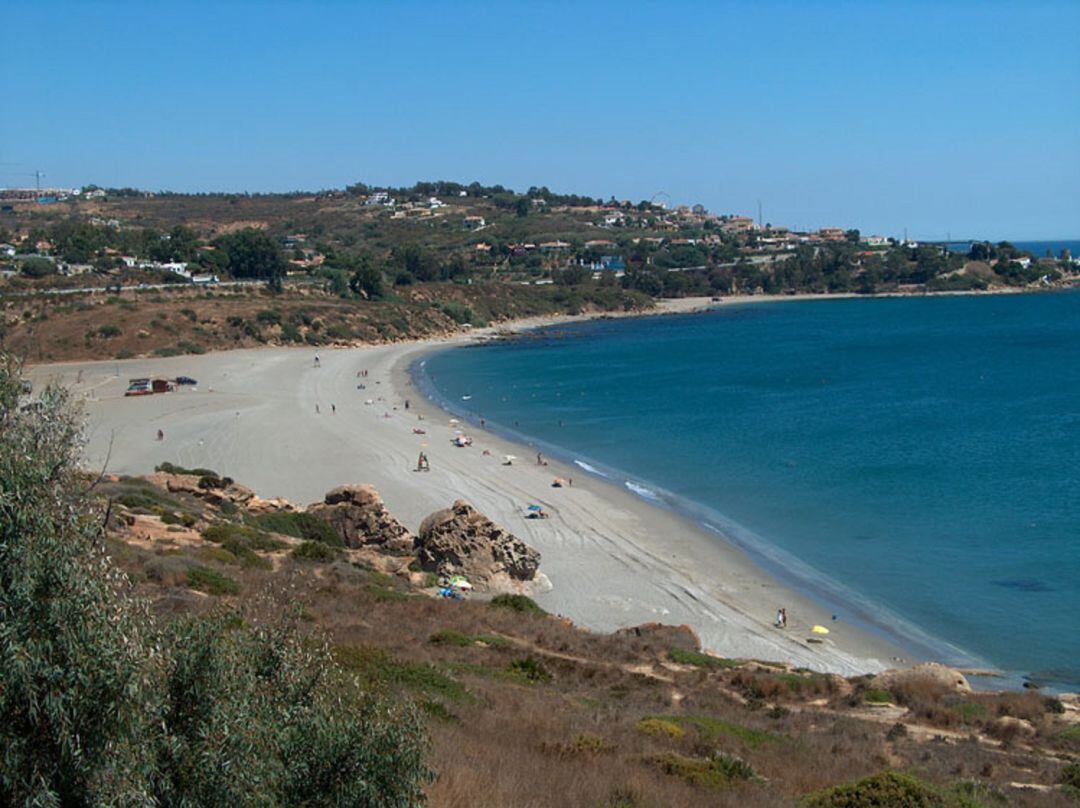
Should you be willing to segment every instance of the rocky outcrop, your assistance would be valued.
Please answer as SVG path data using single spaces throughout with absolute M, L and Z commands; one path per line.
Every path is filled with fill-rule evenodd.
M 540 553 L 489 519 L 463 500 L 458 500 L 449 508 L 438 511 L 427 517 L 421 525 L 416 543 L 420 565 L 426 571 L 449 575 L 464 575 L 478 591 L 528 594 L 543 591 L 551 587 L 546 578 L 539 571 Z
M 897 669 L 885 671 L 875 676 L 873 681 L 876 688 L 889 689 L 895 687 L 902 687 L 906 684 L 928 681 L 947 689 L 965 693 L 971 691 L 971 687 L 965 676 L 957 670 L 938 663 L 922 663 L 907 669 Z
M 308 513 L 328 521 L 349 548 L 374 546 L 387 553 L 406 554 L 412 552 L 414 545 L 414 537 L 386 508 L 379 494 L 371 485 L 343 485 L 326 493 L 323 503 L 316 503 L 307 509 Z
M 672 650 L 676 649 L 697 652 L 701 650 L 700 640 L 691 627 L 687 625 L 674 626 L 653 622 L 640 625 L 619 629 L 616 634 L 635 637 L 667 650 Z
M 227 477 L 207 476 L 200 477 L 195 475 L 160 473 L 147 478 L 154 484 L 164 488 L 171 493 L 187 494 L 203 500 L 212 505 L 219 506 L 226 502 L 244 507 L 255 498 L 255 492 L 251 489 L 236 483 Z

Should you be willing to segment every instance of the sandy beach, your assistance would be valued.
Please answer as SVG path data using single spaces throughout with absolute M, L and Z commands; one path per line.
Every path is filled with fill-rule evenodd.
M 542 569 L 554 587 L 536 598 L 546 609 L 599 632 L 653 621 L 692 626 L 708 650 L 724 656 L 774 660 L 849 675 L 896 667 L 904 653 L 873 635 L 836 622 L 823 644 L 807 644 L 810 625 L 830 621 L 830 615 L 810 600 L 778 584 L 742 553 L 673 513 L 647 504 L 620 488 L 558 464 L 536 465 L 536 451 L 468 426 L 473 443 L 464 449 L 451 445 L 457 426 L 413 387 L 407 370 L 425 351 L 486 336 L 479 332 L 440 341 L 338 349 L 270 348 L 188 356 L 39 366 L 28 371 L 36 386 L 52 380 L 71 387 L 83 401 L 88 419 L 86 466 L 119 474 L 146 474 L 162 461 L 212 468 L 255 489 L 263 497 L 282 496 L 304 505 L 320 500 L 326 491 L 344 483 L 371 483 L 381 492 L 388 507 L 412 530 L 430 513 L 462 497 L 543 553 Z M 168 394 L 124 398 L 128 378 L 192 376 L 200 383 Z M 545 520 L 525 520 L 525 506 L 537 502 L 552 516 Z M 790 625 L 785 631 L 771 627 L 778 606 L 786 606 Z M 431 473 L 414 471 L 421 450 L 430 458 Z M 679 301 L 673 310 L 692 310 L 709 301 Z M 573 487 L 552 488 L 556 476 L 574 477 Z M 514 325 L 515 330 L 544 323 L 533 321 Z M 506 454 L 517 455 L 513 465 L 502 464 Z

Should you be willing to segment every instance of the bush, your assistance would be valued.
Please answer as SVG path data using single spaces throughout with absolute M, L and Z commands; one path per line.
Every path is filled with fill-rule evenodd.
M 508 609 L 519 613 L 545 616 L 548 613 L 540 607 L 530 598 L 524 595 L 510 594 L 500 594 L 493 598 L 489 603 L 491 607 Z
M 78 419 L 66 393 L 49 388 L 42 395 L 42 411 L 19 412 L 19 367 L 0 357 L 0 555 L 0 684 L 0 805 L 344 805 L 407 808 L 420 804 L 430 775 L 423 761 L 428 744 L 416 709 L 365 694 L 334 665 L 328 653 L 287 627 L 246 629 L 232 617 L 184 619 L 159 627 L 148 605 L 133 598 L 127 580 L 107 558 L 100 531 L 103 519 L 78 476 Z M 195 566 L 187 574 L 208 583 L 228 579 Z
M 863 692 L 863 700 L 868 703 L 875 704 L 888 704 L 893 702 L 893 694 L 887 690 L 873 689 L 869 689 Z
M 240 585 L 234 580 L 214 570 L 200 566 L 195 566 L 187 571 L 187 583 L 189 587 L 215 596 L 239 594 Z
M 77 477 L 79 420 L 67 393 L 50 387 L 41 394 L 42 408 L 21 412 L 19 406 L 21 368 L 7 357 L 0 357 L 0 560 L 0 602 L 4 606 L 0 636 L 0 726 L 0 805 L 115 804 L 149 793 L 130 745 L 141 737 L 148 691 L 147 670 L 153 630 L 125 598 L 126 579 L 109 561 L 99 532 L 100 518 L 88 509 Z
M 1063 767 L 1059 782 L 1064 785 L 1080 790 L 1080 762 L 1073 761 L 1067 764 Z
M 261 323 L 273 325 L 279 325 L 282 321 L 282 315 L 280 311 L 274 310 L 261 310 L 256 315 L 256 320 Z
M 760 780 L 759 776 L 750 765 L 738 758 L 715 752 L 712 757 L 704 759 L 690 758 L 675 754 L 666 754 L 652 758 L 652 762 L 660 768 L 664 773 L 682 778 L 696 785 L 711 788 L 722 788 L 737 780 Z
M 682 738 L 685 734 L 685 730 L 677 724 L 671 721 L 659 718 L 646 718 L 639 721 L 636 727 L 638 731 L 649 735 L 664 736 L 674 740 Z
M 334 547 L 344 547 L 344 542 L 331 525 L 326 521 L 308 513 L 279 512 L 263 513 L 250 521 L 253 525 L 263 530 L 309 541 L 319 542 Z
M 731 668 L 737 667 L 741 664 L 737 661 L 688 650 L 675 648 L 669 651 L 669 657 L 676 663 L 714 669 Z
M 99 328 L 97 332 L 100 337 L 108 339 L 119 336 L 122 332 L 120 328 L 114 325 L 104 325 Z
M 528 683 L 546 683 L 551 681 L 552 676 L 541 662 L 532 657 L 515 660 L 506 668 L 511 678 L 522 680 Z
M 336 559 L 338 555 L 338 551 L 327 545 L 319 542 L 305 541 L 291 551 L 291 555 L 294 559 L 319 563 L 327 563 Z
M 155 467 L 156 472 L 178 475 L 186 475 L 202 477 L 218 477 L 217 472 L 209 469 L 201 468 L 190 469 L 167 462 L 163 462 Z
M 201 535 L 205 540 L 224 545 L 231 545 L 226 549 L 232 549 L 232 546 L 240 546 L 251 550 L 264 551 L 272 551 L 282 549 L 288 545 L 262 531 L 246 526 L 228 522 L 221 522 L 205 529 Z
M 807 795 L 801 801 L 805 808 L 868 808 L 872 806 L 902 806 L 914 808 L 933 808 L 946 805 L 946 801 L 938 790 L 910 775 L 894 771 L 886 771 L 852 783 L 837 786 Z

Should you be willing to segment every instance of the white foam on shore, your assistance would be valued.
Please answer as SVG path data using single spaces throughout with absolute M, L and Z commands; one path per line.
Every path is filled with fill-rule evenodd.
M 662 503 L 663 501 L 659 494 L 651 489 L 629 480 L 624 483 L 626 488 L 638 496 L 655 503 Z
M 575 459 L 573 462 L 574 464 L 588 473 L 607 479 L 611 479 L 610 475 L 602 471 L 588 463 L 579 459 Z

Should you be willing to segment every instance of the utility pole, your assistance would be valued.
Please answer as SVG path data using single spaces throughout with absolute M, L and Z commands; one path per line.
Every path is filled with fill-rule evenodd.
M 762 204 L 760 198 L 758 201 L 758 219 L 759 229 L 763 226 Z

